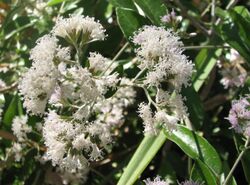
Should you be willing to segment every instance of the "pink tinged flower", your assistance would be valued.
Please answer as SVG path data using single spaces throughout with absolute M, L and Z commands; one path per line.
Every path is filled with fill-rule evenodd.
M 145 185 L 169 185 L 169 183 L 163 180 L 161 180 L 160 176 L 157 176 L 152 182 L 149 178 L 145 180 L 144 179 Z
M 191 180 L 187 180 L 183 182 L 178 185 L 203 185 L 197 182 L 195 182 Z
M 171 20 L 170 15 L 168 13 L 166 16 L 165 14 L 162 18 L 161 16 L 161 21 L 164 23 L 169 23 Z
M 171 12 L 172 13 L 169 13 L 161 17 L 161 22 L 164 23 L 171 23 L 171 22 L 176 20 L 176 14 L 173 8 Z
M 228 119 L 232 126 L 232 127 L 236 132 L 241 133 L 242 133 L 248 136 L 250 132 L 249 131 L 250 123 L 249 125 L 250 117 L 250 112 L 249 107 L 250 109 L 250 104 L 247 98 L 249 97 L 245 97 L 238 100 L 234 100 L 232 103 L 232 107 L 229 113 Z

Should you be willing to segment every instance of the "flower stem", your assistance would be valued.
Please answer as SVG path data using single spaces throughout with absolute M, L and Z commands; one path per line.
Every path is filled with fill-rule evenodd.
M 142 74 L 146 69 L 146 67 L 142 69 L 132 80 L 132 82 L 136 82 L 134 81 L 137 80 Z
M 223 184 L 221 185 L 227 185 L 227 184 L 233 173 L 238 164 L 246 150 L 248 149 L 247 147 L 249 143 L 250 139 L 249 137 L 248 137 L 245 143 L 244 148 L 240 153 L 233 166 L 227 176 Z
M 101 76 L 106 72 L 107 72 L 107 71 L 113 64 L 117 59 L 123 52 L 127 47 L 129 45 L 128 41 L 118 52 L 114 57 L 111 62 L 107 67 L 102 73 Z
M 231 48 L 229 46 L 217 45 L 205 45 L 203 46 L 188 46 L 182 47 L 186 50 L 188 50 L 195 49 L 193 50 L 198 49 L 196 50 L 203 49 L 210 49 L 225 48 Z

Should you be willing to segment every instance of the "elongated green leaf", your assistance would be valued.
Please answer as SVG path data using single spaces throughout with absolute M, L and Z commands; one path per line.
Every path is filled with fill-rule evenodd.
M 49 6 L 53 6 L 61 3 L 67 0 L 51 0 L 46 4 Z
M 156 154 L 166 140 L 166 135 L 162 132 L 157 136 L 145 136 L 140 145 L 137 149 L 136 151 L 125 170 L 122 176 L 118 181 L 118 185 L 132 185 L 139 177 L 143 171 L 147 166 Z
M 194 90 L 193 86 L 191 86 L 182 90 L 182 94 L 186 97 L 188 97 L 185 101 L 185 103 L 188 109 L 188 111 L 190 115 L 190 119 L 192 123 L 192 124 L 196 130 L 200 128 L 202 126 L 204 118 L 205 113 L 203 105 L 199 97 L 198 93 Z
M 238 51 L 249 63 L 250 61 L 250 40 L 248 36 L 250 25 L 249 16 L 248 18 L 249 13 L 245 8 L 243 14 L 242 10 L 244 9 L 238 7 L 237 9 L 233 9 L 229 11 L 224 11 L 224 13 L 220 13 L 223 12 L 220 8 L 217 12 L 221 12 L 217 14 L 217 15 L 221 17 L 222 20 L 223 18 L 223 23 L 222 23 L 216 27 L 216 30 L 219 36 L 232 47 Z
M 130 36 L 132 36 L 135 31 L 136 31 L 146 23 L 146 22 L 145 18 L 144 18 L 134 11 L 133 10 L 118 8 L 116 8 L 116 11 L 118 23 L 124 35 L 128 40 Z
M 125 8 L 133 10 L 137 11 L 135 10 L 137 10 L 135 4 L 134 6 L 133 0 L 110 0 L 110 2 L 113 6 L 121 8 Z
M 195 164 L 193 166 L 191 174 L 191 179 L 197 182 L 204 183 L 207 185 L 216 185 L 218 184 L 216 179 L 214 175 L 211 171 L 206 164 L 204 164 L 201 160 L 197 159 L 196 158 Z
M 248 21 L 250 21 L 250 13 L 246 7 L 242 6 L 237 6 L 235 7 L 234 8 L 235 13 L 236 12 Z
M 175 143 L 189 156 L 193 159 L 198 159 L 205 163 L 217 176 L 221 173 L 222 165 L 220 158 L 218 154 L 211 144 L 204 138 L 196 134 L 196 133 L 181 125 L 178 125 L 178 126 L 177 130 L 172 133 L 173 134 L 166 132 L 165 133 L 169 139 Z
M 134 0 L 137 5 L 142 9 L 145 14 L 151 21 L 153 23 L 158 26 L 161 25 L 161 17 L 166 14 L 167 9 L 165 5 L 163 4 L 162 0 Z
M 195 64 L 197 72 L 194 76 L 193 79 L 193 86 L 195 90 L 196 91 L 198 92 L 201 87 L 204 83 L 208 77 L 213 68 L 216 64 L 217 59 L 221 54 L 222 50 L 221 49 L 215 50 L 202 49 L 199 53 L 195 59 Z
M 18 116 L 18 105 L 20 100 L 18 96 L 19 95 L 15 95 L 12 99 L 4 115 L 3 120 L 4 125 L 8 127 L 9 128 L 12 122 L 12 120 L 17 114 Z

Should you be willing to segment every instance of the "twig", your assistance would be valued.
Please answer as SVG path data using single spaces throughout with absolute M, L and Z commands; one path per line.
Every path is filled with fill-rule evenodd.
M 229 100 L 229 98 L 223 94 L 219 94 L 215 96 L 208 100 L 209 101 L 204 102 L 204 107 L 205 111 L 207 111 L 211 110 L 220 105 L 224 103 Z
M 215 13 L 216 0 L 212 0 L 211 13 L 211 23 L 212 27 L 211 32 L 212 36 L 214 34 L 214 30 L 216 18 Z
M 144 71 L 145 73 L 146 68 L 146 67 L 142 69 L 132 80 L 132 82 L 136 82 L 134 81 L 136 80 L 141 76 Z
M 207 29 L 200 24 L 196 19 L 189 15 L 186 9 L 179 0 L 174 0 L 174 3 L 180 8 L 182 13 L 184 17 L 188 18 L 192 23 L 194 27 L 195 27 L 199 30 L 204 34 L 207 36 L 211 36 L 210 35 Z
M 247 146 L 248 146 L 250 139 L 249 137 L 248 137 L 245 143 L 244 148 L 239 155 L 236 160 L 233 166 L 227 176 L 225 180 L 222 185 L 227 185 L 227 184 L 233 173 L 238 164 L 242 157 L 245 152 L 248 148 Z
M 118 58 L 123 52 L 127 47 L 129 45 L 128 41 L 118 52 L 114 57 L 109 65 L 102 73 L 102 75 L 109 69 Z
M 0 89 L 0 93 L 5 93 L 17 87 L 18 83 L 16 82 L 15 82 L 9 86 L 7 86 L 3 88 Z
M 207 45 L 203 46 L 188 46 L 182 47 L 186 50 L 197 49 L 197 50 L 202 49 L 210 49 L 225 48 L 231 48 L 229 46 L 217 45 Z
M 227 5 L 225 9 L 227 10 L 234 6 L 238 1 L 239 0 L 231 0 L 228 5 Z M 215 23 L 215 25 L 218 25 L 220 23 L 221 19 L 219 17 Z

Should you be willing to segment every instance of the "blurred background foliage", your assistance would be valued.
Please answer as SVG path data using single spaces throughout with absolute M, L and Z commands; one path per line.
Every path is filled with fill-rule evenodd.
M 182 127 L 180 134 L 169 136 L 165 144 L 159 145 L 150 152 L 140 153 L 141 159 L 147 158 L 146 167 L 136 184 L 143 184 L 141 180 L 158 174 L 165 178 L 170 178 L 176 185 L 176 180 L 181 181 L 190 177 L 195 180 L 199 180 L 207 184 L 219 184 L 222 176 L 227 174 L 243 143 L 242 138 L 229 129 L 230 125 L 226 119 L 230 108 L 230 103 L 232 99 L 249 92 L 250 82 L 247 78 L 243 87 L 232 87 L 225 89 L 220 81 L 223 77 L 217 64 L 218 60 L 223 62 L 223 68 L 231 68 L 226 57 L 233 47 L 243 58 L 244 63 L 237 64 L 239 68 L 249 72 L 250 52 L 250 39 L 249 35 L 250 27 L 249 1 L 209 0 L 121 0 L 52 0 L 48 1 L 36 0 L 0 0 L 0 78 L 5 84 L 0 84 L 0 105 L 2 109 L 2 117 L 0 127 L 0 184 L 61 184 L 61 180 L 50 164 L 43 165 L 35 160 L 36 152 L 36 146 L 27 151 L 23 162 L 15 162 L 12 155 L 6 158 L 6 148 L 11 147 L 11 142 L 15 140 L 10 128 L 14 116 L 25 114 L 21 99 L 17 92 L 17 84 L 24 67 L 32 66 L 29 57 L 29 50 L 35 46 L 35 41 L 43 35 L 49 32 L 58 16 L 67 16 L 71 14 L 81 14 L 95 17 L 105 28 L 108 36 L 105 41 L 92 43 L 88 47 L 87 51 L 97 51 L 109 58 L 113 58 L 128 41 L 129 45 L 117 60 L 123 74 L 130 78 L 135 76 L 138 70 L 133 61 L 134 57 L 133 46 L 129 39 L 137 29 L 146 24 L 152 24 L 174 29 L 181 37 L 186 48 L 185 53 L 195 64 L 196 70 L 192 80 L 192 86 L 183 90 L 183 95 L 185 95 L 192 129 L 196 131 L 197 141 L 192 140 L 192 132 Z M 125 123 L 117 131 L 112 153 L 108 154 L 103 161 L 91 165 L 91 169 L 86 184 L 116 184 L 121 176 L 123 169 L 128 163 L 143 138 L 141 121 L 137 117 L 137 104 L 145 99 L 143 93 L 138 89 L 136 103 L 128 109 Z M 243 166 L 238 166 L 230 183 L 241 185 L 250 183 L 250 150 L 244 154 L 242 162 Z M 212 148 L 204 152 L 204 159 L 200 159 L 199 155 L 192 151 L 192 146 L 197 142 L 206 148 Z M 173 9 L 178 19 L 165 23 L 161 23 L 161 17 L 172 11 Z M 30 120 L 29 124 L 33 125 L 40 120 L 34 116 Z M 39 142 L 41 138 L 34 136 L 34 141 Z M 214 173 L 214 169 L 218 176 L 213 177 Z M 191 138 L 185 140 L 186 136 Z M 218 154 L 218 158 L 213 156 Z

